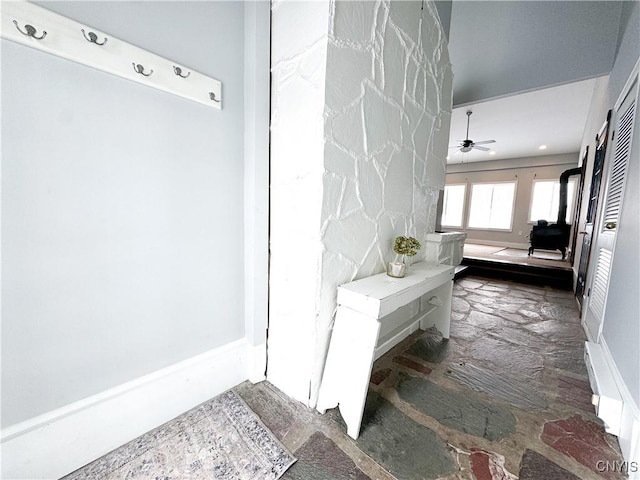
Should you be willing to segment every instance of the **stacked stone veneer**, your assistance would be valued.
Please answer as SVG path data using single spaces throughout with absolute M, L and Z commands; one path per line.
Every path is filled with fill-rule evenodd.
M 273 4 L 272 49 L 271 265 L 268 379 L 287 393 L 313 406 L 316 400 L 332 326 L 338 284 L 384 271 L 386 261 L 393 259 L 392 243 L 396 235 L 412 235 L 424 243 L 427 234 L 434 231 L 438 194 L 444 183 L 451 106 L 451 73 L 446 43 L 434 6 L 430 1 L 297 2 L 281 1 Z M 425 258 L 423 249 L 414 261 Z

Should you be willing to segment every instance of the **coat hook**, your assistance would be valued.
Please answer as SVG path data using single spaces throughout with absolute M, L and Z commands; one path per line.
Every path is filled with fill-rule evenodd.
M 217 103 L 220 103 L 220 99 L 217 99 L 215 93 L 213 92 L 209 92 L 210 99 L 213 101 Z
M 27 36 L 29 36 L 38 40 L 41 40 L 45 38 L 47 34 L 47 32 L 43 30 L 42 34 L 39 38 L 35 34 L 37 30 L 36 29 L 36 28 L 29 24 L 25 24 L 24 28 L 25 28 L 26 32 L 21 29 L 18 24 L 16 20 L 12 20 L 17 29 L 23 34 Z
M 192 72 L 188 72 L 186 75 L 182 75 L 182 71 L 181 67 L 175 66 L 173 67 L 176 75 L 182 78 L 187 78 L 190 74 Z
M 138 73 L 142 75 L 147 77 L 149 76 L 153 73 L 153 69 L 150 70 L 148 74 L 145 74 L 144 71 L 144 66 L 143 66 L 140 64 L 138 64 L 132 63 L 134 70 Z
M 87 36 L 84 29 L 81 29 L 81 31 L 86 40 L 97 45 L 101 46 L 106 44 L 108 40 L 107 36 L 101 44 L 97 40 L 97 35 L 93 32 L 89 32 Z

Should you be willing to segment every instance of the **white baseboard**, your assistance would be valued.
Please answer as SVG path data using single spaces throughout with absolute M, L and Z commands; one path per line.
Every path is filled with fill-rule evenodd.
M 601 338 L 600 342 L 604 355 L 623 400 L 623 407 L 621 425 L 621 430 L 618 439 L 624 460 L 629 463 L 630 467 L 627 473 L 630 479 L 640 479 L 640 410 L 635 400 L 629 391 L 615 363 L 604 338 Z
M 3 479 L 54 479 L 66 475 L 129 441 L 248 379 L 257 379 L 265 373 L 260 364 L 265 360 L 259 358 L 267 349 L 263 346 L 252 346 L 244 338 L 118 386 L 93 396 L 2 430 L 1 437 Z
M 266 379 L 267 353 L 267 348 L 266 343 L 260 345 L 250 346 L 250 352 L 249 375 L 248 380 L 252 383 L 258 383 Z

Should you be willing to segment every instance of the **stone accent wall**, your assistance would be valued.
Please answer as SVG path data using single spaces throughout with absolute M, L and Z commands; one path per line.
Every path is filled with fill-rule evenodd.
M 413 235 L 422 242 L 435 228 L 438 193 L 444 184 L 451 106 L 451 72 L 445 38 L 433 4 L 428 1 L 338 1 L 303 3 L 294 8 L 287 1 L 274 4 L 272 164 L 272 256 L 268 378 L 288 394 L 315 406 L 336 306 L 336 288 L 339 284 L 384 271 L 385 263 L 394 257 L 391 247 L 396 235 Z M 295 9 L 315 9 L 317 16 L 304 16 L 314 24 L 301 27 L 302 15 L 297 17 L 296 33 L 282 31 L 286 26 L 281 20 Z M 295 55 L 283 56 L 284 45 L 299 45 Z M 289 258 L 277 252 L 287 244 L 293 257 Z M 297 269 L 299 261 L 301 270 L 287 278 L 287 267 Z M 289 132 L 282 128 L 287 118 L 293 123 Z M 303 42 L 295 34 L 311 37 L 310 30 L 317 34 Z M 292 94 L 289 104 L 284 104 L 284 93 Z M 320 16 L 321 6 L 327 6 L 327 17 Z M 296 133 L 304 121 L 305 135 Z M 279 210 L 284 202 L 290 204 L 286 211 Z M 414 261 L 425 258 L 423 249 Z M 325 34 L 316 27 L 329 27 Z M 307 106 L 304 99 L 312 97 L 313 101 Z

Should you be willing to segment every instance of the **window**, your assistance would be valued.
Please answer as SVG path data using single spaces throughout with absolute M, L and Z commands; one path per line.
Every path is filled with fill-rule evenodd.
M 536 222 L 539 220 L 546 220 L 550 223 L 555 223 L 557 219 L 559 207 L 559 197 L 560 185 L 559 180 L 534 180 L 533 184 L 531 202 L 529 214 L 529 222 Z M 568 224 L 573 211 L 573 207 L 575 188 L 575 180 L 569 180 L 567 188 L 567 210 L 565 220 Z
M 441 225 L 448 227 L 463 227 L 463 215 L 466 185 L 467 184 L 456 184 L 454 185 L 446 185 L 444 189 L 444 194 L 442 218 Z
M 484 183 L 472 185 L 468 228 L 484 229 L 507 230 L 511 229 L 516 186 L 516 182 L 501 182 L 499 183 Z

